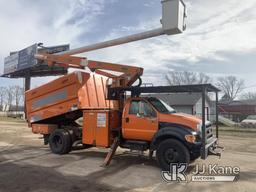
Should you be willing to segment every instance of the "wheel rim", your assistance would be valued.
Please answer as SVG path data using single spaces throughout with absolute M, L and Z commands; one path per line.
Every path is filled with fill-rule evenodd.
M 169 164 L 170 163 L 174 163 L 178 162 L 178 158 L 179 154 L 174 148 L 168 148 L 164 153 L 164 158 L 165 162 Z
M 58 135 L 55 135 L 53 138 L 53 144 L 55 148 L 58 148 L 62 146 L 63 144 L 62 138 Z

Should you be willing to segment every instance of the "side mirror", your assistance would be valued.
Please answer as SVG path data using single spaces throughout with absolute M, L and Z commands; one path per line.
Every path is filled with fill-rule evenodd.
M 151 117 L 155 118 L 157 116 L 155 111 L 152 111 L 150 115 Z

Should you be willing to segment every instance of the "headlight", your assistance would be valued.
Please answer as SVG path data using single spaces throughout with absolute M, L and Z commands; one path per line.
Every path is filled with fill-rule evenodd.
M 193 134 L 190 135 L 190 134 L 186 135 L 185 134 L 185 138 L 187 142 L 194 143 L 196 140 L 196 136 Z
M 199 123 L 197 125 L 197 131 L 200 131 L 201 133 L 202 129 L 202 125 L 203 124 Z

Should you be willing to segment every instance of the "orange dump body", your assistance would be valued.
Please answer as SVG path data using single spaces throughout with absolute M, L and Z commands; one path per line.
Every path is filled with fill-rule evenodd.
M 40 133 L 41 134 L 50 134 L 53 130 L 57 128 L 57 125 L 51 124 L 32 124 L 32 132 L 36 134 Z
M 106 88 L 107 78 L 101 76 L 79 71 L 64 76 L 50 82 L 37 88 L 27 91 L 25 95 L 26 97 L 26 108 L 27 118 L 29 123 L 33 123 L 42 121 L 46 119 L 56 118 L 62 115 L 75 113 L 75 112 L 88 109 L 99 109 L 103 110 L 118 109 L 118 103 L 114 101 L 106 100 Z

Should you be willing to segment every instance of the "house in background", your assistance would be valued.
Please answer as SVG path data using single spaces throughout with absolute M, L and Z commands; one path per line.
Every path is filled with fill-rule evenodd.
M 200 93 L 171 93 L 169 94 L 152 94 L 148 96 L 150 96 L 158 98 L 164 101 L 178 112 L 180 112 L 198 116 L 201 117 L 202 115 L 202 94 Z M 205 111 L 205 116 L 207 120 L 215 121 L 215 106 L 208 96 L 206 96 Z
M 219 105 L 219 114 L 229 119 L 236 122 L 240 122 L 250 115 L 256 115 L 256 100 L 235 100 L 233 101 L 220 101 L 218 107 Z

